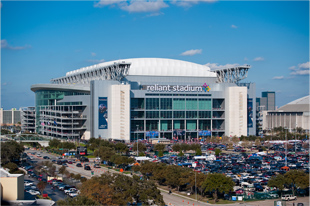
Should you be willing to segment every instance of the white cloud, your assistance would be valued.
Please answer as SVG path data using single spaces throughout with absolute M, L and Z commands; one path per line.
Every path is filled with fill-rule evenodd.
M 292 75 L 309 75 L 310 74 L 310 70 L 296 70 L 296 71 L 289 73 Z
M 305 62 L 307 63 L 303 63 L 298 65 L 300 67 L 298 68 L 305 69 L 309 69 L 310 67 L 310 62 Z
M 295 66 L 289 67 L 290 71 L 291 70 L 293 71 L 289 74 L 292 76 L 294 76 L 301 75 L 299 76 L 305 75 L 309 75 L 310 73 L 310 62 L 306 62 L 304 63 L 298 64 L 298 68 Z
M 31 47 L 30 45 L 20 46 L 18 46 L 14 47 L 8 44 L 7 40 L 3 39 L 2 41 L 1 39 L 1 49 L 17 50 L 21 50 L 26 49 Z
M 92 52 L 91 53 L 92 56 L 96 56 L 96 53 Z
M 235 28 L 233 29 L 239 28 L 235 25 L 231 25 L 231 28 Z
M 158 12 L 160 9 L 169 7 L 170 6 L 162 1 L 131 1 L 130 4 L 124 4 L 120 5 L 120 8 L 123 10 L 127 11 L 131 13 L 138 12 Z
M 218 1 L 216 0 L 172 0 L 171 3 L 176 5 L 177 6 L 183 7 L 185 8 L 189 8 L 196 4 L 204 2 L 207 3 L 212 3 Z
M 244 61 L 248 61 L 248 57 L 247 59 L 245 56 Z
M 262 57 L 258 57 L 254 58 L 254 61 L 263 61 L 265 59 Z
M 192 56 L 197 54 L 201 54 L 202 53 L 202 49 L 191 49 L 193 50 L 189 50 L 182 53 L 181 56 Z
M 147 17 L 152 17 L 161 15 L 165 15 L 164 14 L 163 12 L 155 12 L 157 13 L 152 13 L 148 15 L 145 16 Z
M 281 80 L 284 79 L 284 76 L 276 76 L 271 79 L 277 80 Z
M 98 7 L 100 8 L 111 5 L 116 4 L 123 2 L 126 2 L 126 0 L 100 0 L 99 2 L 95 2 L 94 5 L 94 7 Z
M 104 59 L 98 60 L 94 59 L 90 59 L 85 61 L 88 61 L 86 62 L 95 63 L 101 63 L 105 61 Z
M 288 70 L 296 70 L 296 66 L 292 66 L 288 68 L 290 69 Z
M 170 6 L 167 4 L 162 0 L 134 0 L 130 1 L 122 0 L 115 0 L 109 1 L 105 0 L 101 0 L 93 5 L 95 6 L 93 7 L 97 7 L 101 8 L 107 6 L 115 7 L 116 6 L 125 11 L 128 11 L 129 13 L 142 12 L 157 12 L 161 10 L 159 9 L 165 8 Z
M 232 64 L 220 65 L 217 63 L 208 63 L 204 65 L 210 67 L 211 70 L 224 69 L 228 68 L 232 68 L 240 66 L 244 66 L 246 65 L 241 65 L 237 63 Z

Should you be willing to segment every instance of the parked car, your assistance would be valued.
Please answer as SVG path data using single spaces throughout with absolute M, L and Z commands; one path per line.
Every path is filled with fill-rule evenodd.
M 24 186 L 30 186 L 35 184 L 32 182 L 24 182 Z
M 67 194 L 70 192 L 73 192 L 78 190 L 74 187 L 72 187 L 63 191 Z
M 77 167 L 82 167 L 82 164 L 81 163 L 77 163 L 76 166 Z
M 28 192 L 32 195 L 40 195 L 40 192 L 35 190 L 29 190 Z
M 84 170 L 91 170 L 91 167 L 88 165 L 84 165 Z
M 280 198 L 283 200 L 289 201 L 292 200 L 297 200 L 297 197 L 292 195 L 293 194 L 288 194 L 284 195 Z
M 94 164 L 94 168 L 101 168 L 99 164 Z
M 50 159 L 50 157 L 46 156 L 44 156 L 43 159 Z

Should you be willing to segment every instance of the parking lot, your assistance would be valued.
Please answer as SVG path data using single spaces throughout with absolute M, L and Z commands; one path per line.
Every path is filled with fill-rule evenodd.
M 171 152 L 162 157 L 158 157 L 150 152 L 147 154 L 153 162 L 161 162 L 170 165 L 178 165 L 182 167 L 188 167 L 198 172 L 205 173 L 223 173 L 232 178 L 235 183 L 234 190 L 227 199 L 231 200 L 232 196 L 241 196 L 246 200 L 259 200 L 273 202 L 280 199 L 280 195 L 276 188 L 268 187 L 267 184 L 271 176 L 279 174 L 285 174 L 288 170 L 297 169 L 302 170 L 306 173 L 309 173 L 309 159 L 308 150 L 304 149 L 301 144 L 297 144 L 286 152 L 285 151 L 284 145 L 278 144 L 269 145 L 268 151 L 263 151 L 255 147 L 246 150 L 241 147 L 236 147 L 232 150 L 228 150 L 225 145 L 209 143 L 201 144 L 203 156 L 197 156 L 188 152 L 183 156 L 179 156 Z M 99 175 L 109 170 L 105 167 L 95 167 L 94 159 L 90 159 L 90 162 L 78 162 L 73 159 L 58 159 L 53 155 L 41 152 L 40 156 L 32 155 L 39 161 L 47 160 L 52 161 L 57 164 L 58 169 L 62 165 L 66 165 L 68 172 L 79 173 L 86 178 L 89 178 L 93 175 Z M 296 203 L 301 200 L 307 204 L 308 197 L 301 197 L 309 195 L 309 188 L 303 189 L 297 188 L 298 201 Z M 217 148 L 221 149 L 221 153 L 217 156 L 214 155 L 214 150 Z M 285 195 L 293 192 L 289 188 L 282 190 Z M 51 159 L 44 159 L 44 156 L 47 156 Z M 90 167 L 86 170 L 85 164 Z M 254 203 L 260 203 L 257 205 L 262 205 L 260 201 Z M 169 146 L 166 149 L 171 150 Z M 109 172 L 115 172 L 113 169 Z M 246 203 L 253 206 L 252 203 Z M 288 205 L 293 202 L 287 202 Z M 150 146 L 148 150 L 152 149 Z M 286 165 L 289 169 L 285 168 Z

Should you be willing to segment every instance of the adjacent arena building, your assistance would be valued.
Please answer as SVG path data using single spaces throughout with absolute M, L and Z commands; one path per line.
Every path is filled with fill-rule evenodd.
M 64 77 L 52 79 L 50 84 L 37 84 L 31 86 L 31 90 L 35 93 L 36 131 L 41 134 L 63 138 L 77 139 L 78 138 L 87 139 L 91 137 L 129 141 L 137 138 L 142 139 L 155 137 L 159 138 L 164 137 L 170 139 L 187 139 L 210 136 L 227 136 L 256 135 L 256 121 L 253 117 L 256 113 L 255 90 L 255 83 L 240 83 L 239 81 L 245 78 L 250 67 L 249 65 L 212 71 L 207 66 L 179 60 L 156 58 L 135 58 L 106 62 L 72 71 L 66 73 Z

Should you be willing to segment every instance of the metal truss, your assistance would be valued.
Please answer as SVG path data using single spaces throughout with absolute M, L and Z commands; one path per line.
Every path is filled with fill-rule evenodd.
M 236 83 L 246 78 L 247 76 L 248 70 L 250 69 L 250 65 L 245 65 L 247 66 L 240 66 L 233 68 L 222 69 L 214 70 L 214 71 L 217 75 L 217 82 L 220 83 L 225 83 L 223 82 L 230 83 Z
M 53 84 L 88 84 L 93 80 L 115 80 L 119 81 L 123 78 L 128 75 L 129 70 L 131 63 L 127 63 L 124 61 L 120 62 L 114 62 L 114 64 L 109 65 L 100 67 L 100 65 L 95 65 L 85 68 L 85 71 L 78 72 L 70 74 L 68 74 L 64 77 L 56 78 L 51 80 L 52 85 Z

